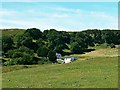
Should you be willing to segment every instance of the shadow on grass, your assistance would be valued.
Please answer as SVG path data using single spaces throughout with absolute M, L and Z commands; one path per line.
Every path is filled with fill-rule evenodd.
M 78 54 L 85 54 L 87 52 L 95 51 L 95 49 L 87 49 L 85 50 L 77 53 L 69 52 L 63 52 L 62 54 L 63 56 L 67 55 Z
M 84 52 L 88 52 L 95 51 L 95 49 L 88 49 L 84 50 Z

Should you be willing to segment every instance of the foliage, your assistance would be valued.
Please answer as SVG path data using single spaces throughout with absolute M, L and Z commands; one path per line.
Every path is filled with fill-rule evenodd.
M 39 59 L 38 64 L 44 64 L 49 62 L 49 59 L 45 57 L 43 57 Z
M 111 43 L 113 44 L 110 44 L 111 49 L 112 48 L 115 48 L 116 47 L 115 44 Z
M 48 54 L 49 61 L 50 61 L 54 63 L 56 62 L 56 52 L 51 50 L 50 50 Z
M 29 37 L 25 39 L 21 42 L 23 46 L 25 46 L 29 48 L 32 48 L 32 38 Z
M 11 49 L 12 49 L 13 45 L 13 41 L 11 37 L 7 36 L 3 36 L 2 39 L 2 49 L 5 53 L 6 52 Z
M 29 29 L 28 28 L 25 32 L 25 34 L 27 34 L 34 39 L 36 39 L 36 40 L 40 38 L 42 38 L 42 33 L 39 29 L 33 28 Z
M 23 46 L 18 49 L 12 50 L 11 50 L 7 53 L 10 59 L 11 57 L 12 59 L 13 60 L 9 60 L 8 63 L 7 61 L 8 65 L 12 64 L 10 65 L 15 64 L 25 64 L 23 65 L 30 64 L 34 64 L 35 62 L 33 59 L 34 55 L 33 57 L 33 51 L 26 47 Z
M 47 57 L 49 49 L 48 51 L 48 47 L 47 49 L 44 45 L 43 47 L 40 47 L 37 51 L 37 55 L 40 57 Z
M 21 64 L 31 64 L 38 63 L 39 59 L 37 58 L 42 57 L 40 58 L 49 56 L 50 61 L 55 62 L 55 56 L 56 56 L 53 52 L 61 53 L 64 57 L 64 55 L 69 55 L 72 53 L 76 54 L 83 53 L 90 50 L 89 49 L 88 47 L 96 48 L 95 47 L 95 45 L 99 45 L 100 46 L 104 44 L 106 44 L 105 46 L 109 45 L 111 48 L 115 48 L 115 44 L 116 45 L 120 44 L 120 31 L 118 30 L 108 30 L 110 29 L 102 30 L 94 29 L 77 32 L 72 32 L 60 31 L 54 30 L 56 29 L 44 30 L 42 33 L 39 29 L 35 28 L 31 28 L 26 30 L 12 29 L 3 30 L 2 43 L 2 52 L 4 56 L 4 58 L 9 58 L 10 60 L 14 60 L 20 63 Z M 47 52 L 51 52 L 52 51 L 53 57 Z M 26 59 L 30 59 L 30 63 L 29 60 Z M 52 57 L 53 59 L 53 60 L 51 59 Z M 21 62 L 24 61 L 24 63 Z M 25 62 L 24 60 L 25 58 Z M 8 34 L 5 34 L 6 33 Z M 67 52 L 68 51 L 70 52 Z

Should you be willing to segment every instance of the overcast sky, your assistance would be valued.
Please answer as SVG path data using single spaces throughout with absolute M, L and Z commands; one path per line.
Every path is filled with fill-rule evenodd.
M 49 29 L 65 30 L 76 30 L 95 29 L 117 29 L 118 27 L 118 3 L 116 2 L 2 2 L 2 8 L 0 8 L 0 22 L 3 24 L 0 24 L 0 28 L 38 28 L 42 30 Z

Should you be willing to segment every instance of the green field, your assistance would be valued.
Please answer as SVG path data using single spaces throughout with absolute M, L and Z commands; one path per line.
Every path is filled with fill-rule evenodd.
M 84 54 L 77 54 L 71 55 L 77 57 L 78 60 L 75 61 L 71 63 L 65 64 L 51 64 L 43 65 L 19 66 L 15 66 L 3 67 L 2 79 L 2 87 L 5 88 L 117 88 L 118 86 L 118 53 L 117 48 L 113 49 L 109 48 L 106 48 L 102 49 L 98 49 L 94 51 Z

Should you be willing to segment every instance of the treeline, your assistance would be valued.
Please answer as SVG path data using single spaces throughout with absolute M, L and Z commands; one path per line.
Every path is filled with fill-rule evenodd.
M 105 43 L 112 48 L 115 48 L 115 44 L 116 45 L 120 44 L 120 31 L 118 30 L 99 30 L 95 29 L 93 30 L 89 30 L 78 32 L 74 32 L 58 31 L 54 29 L 46 30 L 45 29 L 42 33 L 39 29 L 33 28 L 23 31 L 25 32 L 23 33 L 17 34 L 13 36 L 2 36 L 2 47 L 3 65 L 7 65 L 26 64 L 28 65 L 33 64 L 37 64 L 42 63 L 40 64 L 49 63 L 53 63 L 57 62 L 56 59 L 56 52 L 59 53 L 61 53 L 63 55 L 69 54 L 84 53 L 87 49 L 88 51 L 88 47 L 91 46 L 93 47 L 98 44 L 102 44 Z M 66 52 L 65 50 L 69 50 L 71 52 Z M 5 59 L 8 58 L 8 60 Z

